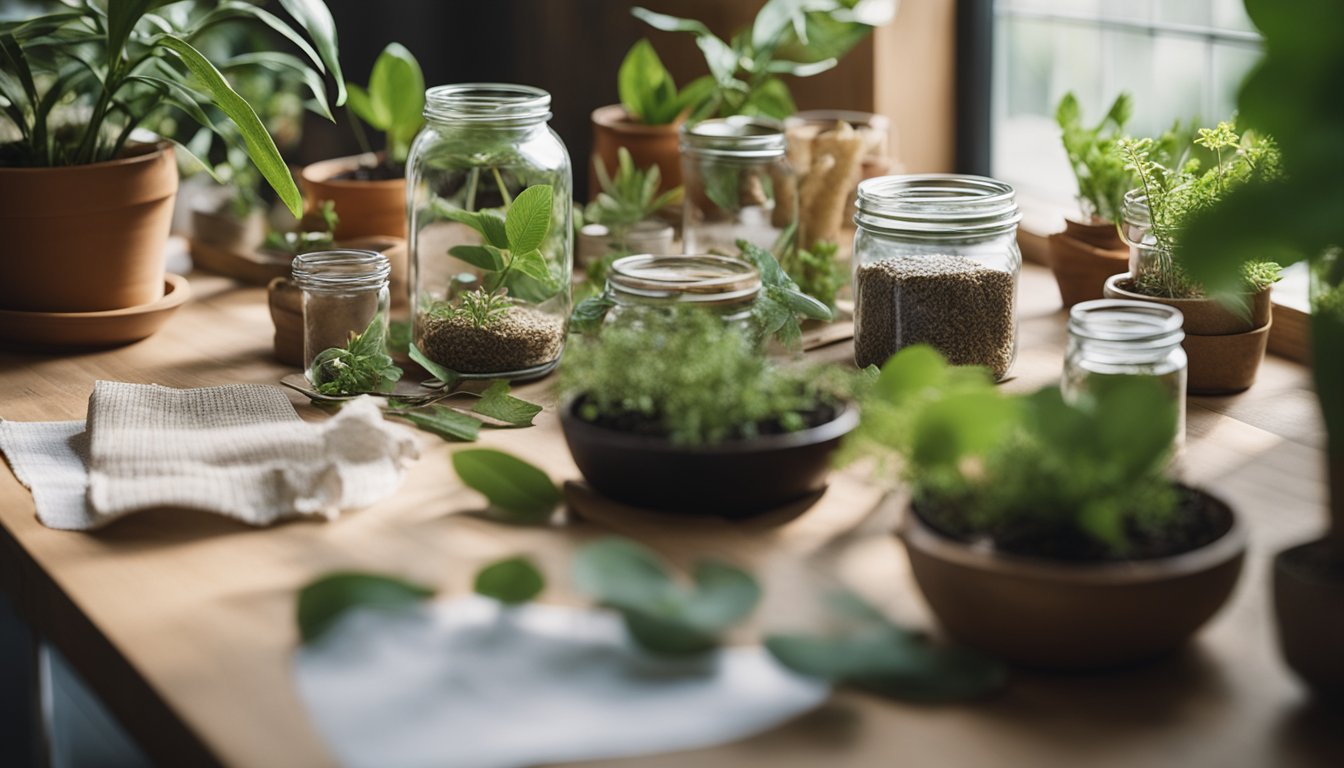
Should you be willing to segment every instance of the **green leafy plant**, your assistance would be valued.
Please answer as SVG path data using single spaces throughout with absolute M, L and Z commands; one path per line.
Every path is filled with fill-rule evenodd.
M 509 295 L 536 302 L 543 301 L 559 292 L 561 287 L 540 249 L 549 233 L 552 222 L 553 188 L 549 185 L 534 185 L 522 191 L 509 204 L 504 216 L 493 210 L 469 211 L 447 208 L 442 213 L 447 218 L 470 227 L 480 235 L 483 242 L 477 245 L 457 245 L 448 250 L 451 255 L 482 271 L 485 279 L 477 291 L 486 294 L 496 294 L 504 290 Z M 482 300 L 477 306 L 488 307 L 489 303 Z M 481 317 L 490 318 L 487 311 Z
M 425 82 L 420 66 L 412 53 L 401 44 L 394 42 L 387 45 L 376 60 L 370 76 L 367 90 L 354 83 L 347 83 L 348 107 L 360 119 L 376 130 L 385 132 L 385 165 L 398 169 L 404 166 L 409 153 L 410 144 L 423 125 L 423 111 L 425 103 Z M 360 138 L 367 150 L 367 142 L 360 131 Z
M 618 70 L 618 91 L 621 103 L 630 117 L 645 125 L 666 125 L 674 122 L 693 106 L 700 103 L 714 87 L 714 80 L 707 75 L 692 81 L 684 89 L 678 90 L 674 80 L 647 39 L 641 39 L 631 47 Z
M 330 348 L 319 353 L 309 366 L 309 379 L 317 391 L 326 395 L 348 395 L 390 391 L 402 375 L 402 371 L 387 353 L 383 317 L 380 313 L 375 315 L 366 329 L 360 333 L 351 333 L 349 340 L 344 348 Z
M 544 524 L 562 500 L 562 494 L 544 471 L 507 453 L 489 449 L 471 449 L 453 453 L 452 463 L 460 479 L 469 487 L 485 496 L 491 505 L 488 511 L 494 519 L 517 524 Z
M 681 201 L 682 187 L 677 187 L 658 194 L 662 176 L 657 165 L 641 170 L 635 167 L 632 157 L 624 146 L 618 149 L 618 168 L 615 177 L 610 176 L 601 158 L 595 158 L 595 168 L 601 190 L 596 199 L 585 210 L 586 221 L 607 226 L 619 241 L 628 228 L 653 216 L 657 211 Z
M 743 240 L 738 240 L 737 245 L 744 257 L 756 266 L 761 277 L 762 287 L 761 293 L 752 311 L 762 338 L 778 338 L 786 347 L 797 348 L 801 343 L 801 325 L 797 319 L 801 316 L 812 320 L 831 321 L 835 315 L 827 304 L 805 293 L 785 271 L 770 251 Z
M 631 9 L 634 16 L 661 31 L 690 33 L 705 57 L 713 87 L 692 108 L 691 121 L 713 116 L 760 115 L 781 119 L 797 111 L 783 76 L 807 77 L 832 69 L 841 57 L 871 32 L 872 28 L 888 22 L 895 13 L 896 0 L 770 0 L 763 5 L 750 28 L 737 32 L 728 43 L 714 34 L 700 21 L 675 17 L 639 8 Z
M 343 615 L 354 609 L 374 609 L 386 611 L 400 611 L 418 605 L 435 594 L 433 589 L 393 577 L 363 572 L 335 572 L 323 576 L 304 586 L 299 592 L 296 610 L 296 619 L 302 642 L 311 643 L 331 629 Z
M 219 133 L 222 141 L 242 144 L 254 164 L 295 216 L 301 215 L 302 197 L 274 142 L 252 107 L 233 89 L 218 67 L 196 45 L 216 26 L 241 22 L 266 25 L 292 42 L 310 61 L 271 51 L 269 58 L 303 72 L 317 102 L 327 103 L 320 73 L 330 71 L 339 83 L 336 104 L 343 104 L 346 96 L 337 59 L 337 38 L 331 15 L 322 0 L 282 0 L 281 4 L 308 38 L 258 4 L 235 2 L 182 3 L 159 0 L 111 0 L 105 3 L 69 3 L 47 13 L 22 19 L 0 21 L 0 113 L 19 130 L 19 140 L 0 146 L 0 165 L 46 167 L 95 163 L 120 156 L 137 127 L 171 136 L 171 124 L 182 117 L 214 132 L 218 128 L 206 110 L 218 110 L 238 131 Z
M 318 251 L 328 250 L 334 247 L 334 232 L 340 220 L 335 210 L 334 201 L 324 200 L 318 205 L 318 214 L 323 224 L 323 229 L 309 229 L 304 226 L 306 218 L 300 220 L 300 229 L 288 232 L 270 231 L 263 242 L 263 248 L 291 257 Z
M 1215 156 L 1214 166 L 1199 174 L 1197 162 L 1192 161 L 1179 168 L 1164 165 L 1159 158 L 1156 143 L 1151 139 L 1122 138 L 1117 141 L 1116 151 L 1137 179 L 1149 212 L 1148 243 L 1152 258 L 1142 259 L 1133 279 L 1136 291 L 1149 295 L 1173 298 L 1199 298 L 1204 296 L 1203 286 L 1189 276 L 1184 267 L 1178 243 L 1183 230 L 1193 216 L 1215 205 L 1238 186 L 1280 176 L 1279 152 L 1274 142 L 1267 137 L 1253 134 L 1239 135 L 1232 123 L 1221 122 L 1214 129 L 1200 128 L 1195 143 Z M 1279 279 L 1281 271 L 1276 264 L 1261 257 L 1243 271 L 1243 292 L 1256 293 Z
M 478 572 L 474 580 L 473 588 L 476 593 L 496 600 L 507 605 L 516 605 L 530 601 L 545 589 L 545 578 L 530 559 L 522 556 L 515 556 L 491 563 Z
M 795 247 L 785 248 L 779 262 L 786 275 L 795 282 L 800 292 L 815 299 L 826 307 L 834 315 L 837 295 L 850 278 L 848 272 L 838 259 L 839 245 L 829 241 L 818 241 L 809 249 Z
M 464 319 L 474 328 L 487 328 L 501 320 L 508 312 L 512 306 L 507 296 L 501 293 L 488 293 L 483 290 L 473 290 L 462 293 L 456 305 L 446 301 L 434 302 L 426 309 L 427 314 L 445 319 Z
M 760 599 L 760 588 L 750 574 L 724 561 L 703 558 L 694 565 L 689 586 L 677 582 L 656 555 L 645 547 L 628 539 L 606 538 L 587 545 L 577 553 L 574 565 L 574 579 L 577 588 L 622 615 L 629 636 L 644 649 L 659 655 L 681 656 L 702 653 L 717 647 L 723 634 L 751 614 Z
M 1339 136 L 1344 135 L 1344 116 L 1338 108 L 1338 84 L 1344 80 L 1344 5 L 1326 0 L 1288 4 L 1259 0 L 1247 0 L 1245 9 L 1266 38 L 1262 57 L 1241 85 L 1237 99 L 1239 122 L 1274 136 L 1279 145 L 1284 174 L 1260 176 L 1227 192 L 1220 200 L 1192 215 L 1176 243 L 1191 274 L 1218 294 L 1239 294 L 1246 269 L 1268 258 L 1284 264 L 1307 261 L 1312 273 L 1311 331 L 1315 385 L 1327 433 L 1332 527 L 1329 534 L 1337 562 L 1344 561 L 1344 355 L 1344 270 L 1344 163 Z
M 1132 114 L 1132 96 L 1126 92 L 1120 93 L 1099 123 L 1089 129 L 1082 124 L 1081 107 L 1074 93 L 1068 92 L 1059 102 L 1054 116 L 1062 132 L 1062 142 L 1077 181 L 1080 206 L 1085 217 L 1117 223 L 1123 219 L 1124 196 L 1133 186 L 1133 178 L 1114 148 Z
M 752 340 L 710 313 L 688 308 L 674 312 L 650 311 L 605 329 L 599 337 L 574 338 L 561 365 L 559 388 L 565 394 L 582 399 L 577 415 L 589 422 L 645 432 L 682 444 L 705 445 L 751 438 L 770 432 L 799 430 L 832 412 L 849 393 L 847 381 L 834 373 L 779 366 L 762 357 Z
M 861 424 L 847 440 L 844 457 L 876 456 L 886 465 L 899 458 L 918 513 L 942 532 L 968 540 L 987 539 L 1006 551 L 1059 558 L 1108 558 L 1147 554 L 1143 550 L 1149 541 L 1181 542 L 1192 523 L 1180 514 L 1181 495 L 1165 474 L 1176 427 L 1176 407 L 1162 383 L 1151 377 L 1110 377 L 1097 380 L 1071 404 L 1053 387 L 1029 395 L 1007 396 L 996 389 L 989 374 L 980 368 L 950 367 L 934 349 L 919 344 L 902 350 L 884 365 L 869 397 L 864 400 Z

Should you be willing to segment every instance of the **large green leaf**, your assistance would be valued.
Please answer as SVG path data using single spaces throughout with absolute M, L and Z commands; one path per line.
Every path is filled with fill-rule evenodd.
M 640 122 L 651 125 L 671 123 L 681 111 L 674 81 L 648 40 L 642 38 L 629 50 L 618 71 L 618 93 L 622 104 L 631 115 Z
M 450 255 L 479 269 L 489 272 L 500 271 L 504 266 L 504 254 L 497 248 L 486 245 L 457 245 L 449 249 Z
M 225 0 L 220 7 L 206 15 L 185 37 L 190 43 L 210 29 L 219 24 L 238 18 L 254 19 L 262 23 L 297 47 L 317 68 L 319 74 L 327 70 L 322 57 L 307 40 L 282 19 L 257 5 L 236 0 Z
M 479 420 L 468 415 L 443 406 L 434 405 L 414 410 L 389 410 L 387 414 L 407 421 L 419 428 L 437 435 L 447 440 L 454 440 L 466 442 L 473 442 L 477 440 L 482 424 Z
M 472 449 L 455 452 L 452 457 L 452 463 L 460 479 L 469 487 L 485 496 L 494 507 L 506 514 L 510 521 L 526 523 L 544 523 L 562 500 L 560 492 L 554 483 L 542 470 L 507 453 L 490 449 Z
M 221 66 L 221 71 L 227 72 L 239 67 L 281 68 L 298 75 L 313 97 L 311 104 L 315 107 L 315 111 L 328 120 L 334 122 L 334 118 L 327 103 L 324 80 L 318 72 L 309 67 L 300 59 L 288 53 L 269 51 L 258 51 L 234 56 Z
M 481 570 L 476 576 L 474 582 L 474 592 L 509 605 L 524 603 L 532 599 L 542 592 L 545 586 L 545 578 L 530 559 L 522 556 L 516 556 L 492 563 Z
M 527 401 L 510 394 L 510 387 L 507 381 L 500 380 L 492 383 L 473 406 L 473 411 L 494 420 L 516 426 L 531 426 L 536 416 L 543 410 L 542 406 Z
M 109 57 L 108 65 L 119 59 L 134 28 L 147 13 L 156 8 L 177 0 L 107 0 L 107 53 Z
M 425 85 L 420 66 L 410 51 L 400 44 L 395 42 L 389 44 L 377 58 L 370 79 L 368 92 L 376 114 L 383 117 L 383 124 L 375 126 L 392 134 L 398 142 L 406 142 L 413 138 L 422 123 L 425 94 Z
M 310 643 L 326 632 L 348 611 L 359 608 L 370 608 L 384 610 L 403 610 L 424 601 L 435 594 L 433 589 L 396 578 L 371 573 L 351 572 L 338 572 L 325 575 L 303 587 L 298 596 L 296 616 L 301 638 L 304 643 Z
M 552 215 L 553 191 L 551 185 L 533 185 L 519 193 L 507 210 L 505 218 L 505 224 L 509 245 L 509 249 L 516 259 L 518 255 L 540 248 L 550 227 Z
M 303 204 L 302 197 L 273 140 L 250 105 L 234 91 L 218 70 L 195 48 L 186 41 L 174 36 L 156 37 L 157 44 L 169 49 L 179 56 L 198 83 L 205 88 L 216 106 L 228 116 L 238 128 L 251 159 L 294 216 L 301 216 Z
M 338 56 L 337 34 L 334 21 L 326 5 L 320 0 L 280 0 L 281 4 L 286 10 L 307 32 L 313 41 L 322 60 L 336 81 L 338 88 L 336 106 L 342 106 L 346 100 L 346 90 Z

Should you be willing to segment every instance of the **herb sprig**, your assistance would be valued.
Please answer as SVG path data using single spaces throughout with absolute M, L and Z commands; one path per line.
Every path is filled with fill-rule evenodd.
M 382 314 L 377 312 L 363 333 L 351 332 L 349 340 L 344 348 L 329 348 L 319 353 L 310 364 L 308 376 L 317 391 L 325 395 L 349 395 L 390 391 L 404 373 L 387 353 L 385 327 Z

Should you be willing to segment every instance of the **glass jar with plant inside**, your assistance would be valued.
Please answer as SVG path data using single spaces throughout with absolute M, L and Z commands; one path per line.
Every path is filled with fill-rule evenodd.
M 1219 394 L 1244 390 L 1253 383 L 1267 345 L 1270 322 L 1270 288 L 1282 276 L 1279 264 L 1266 260 L 1248 262 L 1242 269 L 1242 306 L 1230 307 L 1205 295 L 1204 288 L 1186 272 L 1177 242 L 1191 217 L 1217 203 L 1230 192 L 1257 179 L 1272 179 L 1280 174 L 1278 150 L 1270 138 L 1253 134 L 1240 135 L 1232 123 L 1224 122 L 1211 129 L 1200 129 L 1194 142 L 1212 156 L 1212 165 L 1201 174 L 1196 160 L 1175 169 L 1160 162 L 1152 139 L 1121 139 L 1117 149 L 1137 178 L 1140 186 L 1125 195 L 1123 235 L 1131 247 L 1130 272 L 1112 276 L 1103 289 L 1107 297 L 1163 303 L 1181 310 L 1184 317 L 1185 349 L 1189 358 L 1189 392 L 1201 394 Z
M 737 256 L 736 242 L 742 239 L 763 248 L 779 249 L 792 237 L 797 225 L 797 182 L 786 156 L 786 139 L 781 125 L 769 119 L 740 116 L 705 121 L 683 128 L 681 142 L 684 187 L 683 202 L 683 246 L 686 253 L 708 252 Z
M 413 145 L 408 168 L 414 343 L 430 360 L 467 378 L 527 378 L 545 375 L 557 365 L 564 347 L 570 306 L 570 274 L 572 267 L 572 182 L 569 158 L 558 136 L 548 127 L 550 95 L 533 87 L 503 84 L 469 84 L 434 87 L 427 93 L 426 126 Z

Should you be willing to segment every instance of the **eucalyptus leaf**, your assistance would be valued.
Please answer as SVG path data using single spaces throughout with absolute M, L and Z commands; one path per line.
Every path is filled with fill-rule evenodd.
M 351 572 L 338 572 L 325 575 L 303 587 L 298 596 L 296 616 L 302 643 L 311 643 L 333 627 L 339 618 L 350 610 L 368 608 L 391 611 L 404 610 L 422 602 L 436 594 L 433 589 L 396 578 L 371 573 Z
M 545 589 L 545 578 L 528 557 L 515 556 L 491 564 L 479 571 L 474 580 L 474 592 L 508 605 L 515 605 L 530 601 Z
M 492 383 L 473 405 L 472 410 L 489 418 L 515 426 L 532 426 L 535 416 L 543 410 L 541 406 L 516 397 L 510 394 L 510 387 L 507 381 L 501 380 Z
M 472 449 L 454 452 L 451 461 L 460 479 L 469 487 L 485 496 L 504 521 L 528 524 L 538 524 L 546 522 L 563 499 L 560 491 L 546 473 L 534 466 L 507 453 L 490 449 Z

